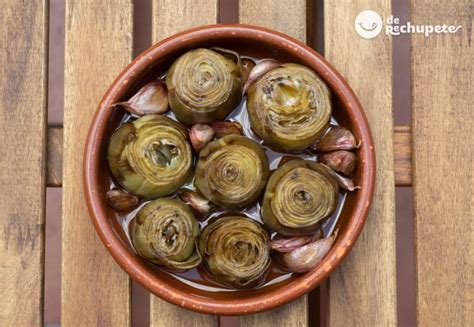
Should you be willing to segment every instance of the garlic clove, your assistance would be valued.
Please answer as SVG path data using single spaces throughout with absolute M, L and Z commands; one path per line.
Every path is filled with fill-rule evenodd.
M 349 176 L 353 173 L 356 167 L 357 163 L 357 157 L 354 153 L 344 150 L 341 150 L 322 154 L 318 157 L 318 161 L 326 165 L 335 171 L 342 173 Z
M 247 79 L 244 85 L 243 90 L 243 94 L 246 94 L 247 91 L 250 86 L 266 73 L 270 71 L 279 66 L 280 66 L 280 62 L 276 60 L 272 59 L 263 59 L 257 63 L 250 71 Z
M 198 193 L 187 189 L 183 189 L 178 192 L 178 196 L 180 200 L 189 205 L 198 216 L 197 218 L 200 218 L 211 212 L 212 206 L 208 200 Z
M 290 271 L 298 273 L 303 273 L 309 271 L 322 261 L 322 260 L 327 254 L 331 248 L 337 236 L 337 231 L 331 236 L 326 238 L 320 239 L 302 246 L 282 255 L 282 261 Z
M 325 164 L 321 163 L 324 167 L 326 167 L 329 174 L 335 178 L 338 184 L 339 188 L 344 190 L 351 191 L 351 192 L 362 188 L 359 186 L 354 186 L 354 183 L 352 179 L 341 175 L 336 172 Z
M 106 200 L 109 205 L 115 210 L 121 212 L 127 212 L 132 210 L 138 206 L 139 200 L 138 196 L 133 195 L 122 189 L 111 189 L 106 194 Z
M 211 141 L 215 133 L 214 129 L 210 126 L 205 124 L 197 124 L 192 126 L 190 131 L 189 134 L 192 146 L 198 152 L 208 143 Z
M 279 236 L 270 241 L 270 245 L 271 249 L 280 253 L 287 253 L 307 244 L 315 241 L 319 239 L 322 235 L 321 230 L 317 230 L 315 233 L 308 235 L 287 238 Z
M 228 135 L 234 134 L 237 135 L 242 135 L 243 133 L 241 124 L 237 122 L 233 121 L 216 121 L 211 124 L 211 125 L 215 132 L 215 136 L 218 138 Z
M 331 128 L 321 139 L 311 146 L 311 149 L 317 151 L 321 152 L 325 152 L 341 150 L 350 150 L 358 148 L 360 145 L 360 143 L 358 144 L 353 134 L 347 129 L 343 127 L 339 126 L 332 126 Z
M 145 85 L 131 98 L 125 102 L 120 102 L 116 104 L 121 106 L 130 113 L 140 116 L 155 114 L 162 114 L 168 110 L 168 99 L 166 86 L 163 80 L 153 80 Z

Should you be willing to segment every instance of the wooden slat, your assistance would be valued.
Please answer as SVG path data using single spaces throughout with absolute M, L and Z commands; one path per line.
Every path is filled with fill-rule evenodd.
M 473 176 L 474 158 L 473 141 L 474 112 L 472 91 L 474 87 L 474 49 L 472 43 L 473 0 L 445 1 L 411 1 L 411 20 L 414 25 L 450 24 L 463 26 L 456 34 L 412 35 L 412 111 L 414 122 L 413 128 L 415 236 L 417 283 L 416 294 L 418 326 L 474 326 L 474 238 L 473 225 L 474 209 Z
M 2 137 L 0 143 L 0 219 L 1 223 L 0 234 L 0 326 L 39 326 L 43 324 L 44 234 L 45 194 L 46 127 L 45 122 L 47 86 L 47 39 L 48 13 L 46 1 L 15 1 L 1 0 L 0 5 L 0 49 L 0 66 L 2 70 L 0 78 L 0 128 Z
M 240 22 L 267 27 L 287 34 L 305 42 L 307 38 L 306 31 L 306 0 L 296 0 L 289 2 L 285 0 L 272 1 L 270 0 L 240 0 Z M 254 315 L 241 317 L 241 326 L 270 326 L 274 327 L 279 326 L 308 326 L 308 303 L 306 295 L 278 309 Z
M 392 126 L 392 39 L 383 33 L 373 39 L 364 39 L 358 36 L 354 30 L 354 20 L 358 13 L 369 8 L 379 13 L 385 19 L 391 14 L 391 0 L 355 0 L 349 5 L 343 0 L 325 1 L 325 56 L 346 79 L 359 97 L 369 120 L 375 143 L 377 166 L 376 188 L 368 220 L 360 237 L 349 255 L 342 264 L 331 276 L 330 285 L 329 326 L 396 326 L 396 271 L 394 193 L 394 167 Z
M 153 8 L 152 25 L 152 36 L 153 42 L 157 42 L 164 38 L 183 30 L 201 25 L 213 24 L 217 22 L 218 12 L 218 0 L 202 0 L 198 1 L 190 0 L 153 0 L 152 4 Z M 150 303 L 151 307 L 151 315 L 150 319 L 152 327 L 185 326 L 218 326 L 219 320 L 218 316 L 205 315 L 182 309 L 152 295 Z
M 82 163 L 85 140 L 92 116 L 107 88 L 117 75 L 132 58 L 132 0 L 120 0 L 82 1 L 71 0 L 66 2 L 65 85 L 64 144 L 63 174 L 64 178 L 63 195 L 62 242 L 62 287 L 61 326 L 130 326 L 130 283 L 128 277 L 110 256 L 96 234 L 89 216 L 83 194 L 82 175 Z
M 411 130 L 410 126 L 402 125 L 396 125 L 394 128 L 393 140 L 394 144 L 394 162 L 395 184 L 397 186 L 411 186 L 412 181 L 411 145 Z M 62 158 L 63 130 L 59 127 L 50 127 L 48 130 L 48 138 L 47 187 L 62 187 Z
M 412 183 L 412 170 L 411 137 L 411 130 L 410 126 L 403 125 L 401 126 L 394 126 L 393 142 L 394 144 L 393 148 L 394 154 L 394 166 L 395 182 L 396 186 L 410 186 Z

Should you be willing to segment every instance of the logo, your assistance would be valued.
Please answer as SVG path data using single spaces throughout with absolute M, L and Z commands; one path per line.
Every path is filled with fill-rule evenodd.
M 462 27 L 462 25 L 450 25 L 446 24 L 438 25 L 415 25 L 410 22 L 403 24 L 400 22 L 400 18 L 390 15 L 387 19 L 385 29 L 385 34 L 388 35 L 397 36 L 401 34 L 422 34 L 426 37 L 428 37 L 432 34 L 453 34 L 458 32 Z M 366 10 L 359 13 L 355 19 L 354 26 L 355 30 L 360 37 L 367 39 L 371 39 L 379 35 L 383 28 L 383 24 L 381 16 L 377 12 L 370 10 Z
M 355 19 L 354 27 L 358 35 L 366 39 L 370 39 L 376 37 L 381 31 L 383 26 L 382 19 L 378 13 L 374 11 L 370 10 L 366 10 L 359 13 Z

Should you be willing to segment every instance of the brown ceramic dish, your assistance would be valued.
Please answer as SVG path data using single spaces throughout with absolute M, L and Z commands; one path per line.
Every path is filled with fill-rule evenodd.
M 240 315 L 271 309 L 291 301 L 313 289 L 329 276 L 348 253 L 361 232 L 366 219 L 373 194 L 375 177 L 375 158 L 371 133 L 362 108 L 356 96 L 337 71 L 318 54 L 304 44 L 288 36 L 263 28 L 245 25 L 214 25 L 201 27 L 183 32 L 159 42 L 136 58 L 115 80 L 101 101 L 92 122 L 86 144 L 84 160 L 84 186 L 87 203 L 95 228 L 106 247 L 122 268 L 134 279 L 156 295 L 174 304 L 199 312 L 221 315 Z M 273 58 L 286 62 L 300 63 L 309 67 L 323 77 L 332 90 L 333 98 L 333 116 L 343 125 L 349 128 L 362 143 L 357 153 L 360 163 L 354 176 L 355 181 L 362 189 L 348 194 L 339 221 L 339 236 L 329 253 L 318 266 L 306 274 L 298 275 L 280 283 L 253 290 L 217 293 L 194 288 L 163 272 L 152 270 L 138 257 L 130 247 L 122 229 L 116 222 L 115 213 L 107 205 L 103 195 L 109 188 L 109 174 L 105 156 L 107 144 L 111 134 L 118 125 L 123 112 L 112 109 L 111 104 L 127 99 L 136 92 L 139 87 L 168 68 L 177 57 L 192 48 L 218 46 L 234 50 L 243 55 L 259 58 Z

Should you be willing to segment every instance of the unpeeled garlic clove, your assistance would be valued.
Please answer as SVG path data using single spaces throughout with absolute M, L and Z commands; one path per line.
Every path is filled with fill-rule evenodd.
M 359 147 L 361 145 L 357 143 L 353 134 L 347 129 L 343 127 L 339 126 L 332 126 L 330 130 L 317 142 L 311 146 L 311 149 L 321 152 L 327 152 L 341 150 L 351 150 Z
M 348 176 L 350 176 L 354 171 L 356 167 L 357 163 L 357 157 L 354 153 L 344 150 L 341 150 L 322 154 L 318 157 L 318 161 L 326 165 L 335 171 L 340 172 Z
M 215 132 L 215 136 L 219 138 L 224 136 L 233 134 L 237 135 L 241 135 L 243 134 L 242 129 L 242 127 L 240 123 L 233 121 L 216 121 L 211 124 L 211 125 Z
M 132 210 L 138 206 L 139 200 L 138 196 L 133 195 L 122 189 L 111 189 L 106 194 L 106 198 L 107 202 L 111 207 L 117 211 L 123 212 L 127 212 Z
M 179 199 L 191 207 L 196 214 L 198 214 L 198 218 L 202 217 L 209 213 L 212 209 L 210 202 L 205 198 L 196 192 L 189 190 L 184 189 L 178 192 Z
M 329 174 L 335 178 L 338 184 L 339 188 L 344 190 L 351 191 L 351 192 L 362 188 L 359 186 L 354 186 L 354 183 L 352 179 L 341 175 L 336 172 L 325 164 L 321 163 L 322 165 L 326 167 Z
M 320 239 L 295 249 L 293 251 L 286 253 L 282 255 L 282 261 L 290 271 L 298 273 L 303 273 L 308 271 L 315 267 L 324 258 L 331 248 L 337 236 L 337 232 L 331 236 L 327 238 Z
M 189 134 L 192 146 L 198 152 L 208 143 L 211 141 L 215 133 L 214 129 L 210 126 L 205 124 L 197 124 L 192 126 L 190 131 Z
M 255 62 L 252 60 L 247 58 L 243 58 L 242 60 L 241 58 L 241 80 L 243 85 L 245 85 L 245 84 L 248 79 L 250 72 L 255 66 Z
M 120 102 L 116 104 L 121 106 L 130 113 L 140 116 L 155 114 L 162 114 L 168 110 L 168 99 L 166 86 L 163 80 L 153 80 L 145 85 L 131 98 L 125 102 Z
M 246 94 L 248 88 L 262 76 L 266 73 L 270 71 L 279 66 L 280 66 L 280 62 L 276 60 L 272 59 L 263 59 L 260 61 L 251 69 L 243 88 L 243 94 Z
M 321 230 L 317 230 L 316 232 L 310 235 L 299 236 L 295 237 L 287 238 L 278 236 L 274 239 L 270 241 L 270 245 L 271 249 L 280 253 L 287 253 L 307 244 L 315 241 L 319 239 L 322 234 Z

